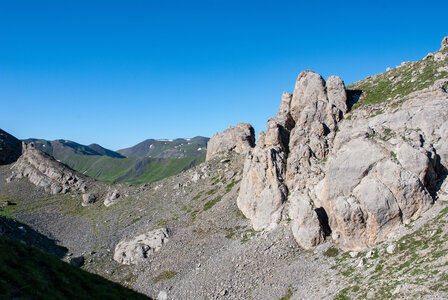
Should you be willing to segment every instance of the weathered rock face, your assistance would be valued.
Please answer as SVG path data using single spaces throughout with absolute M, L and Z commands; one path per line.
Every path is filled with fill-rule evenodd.
M 247 153 L 250 149 L 254 147 L 255 143 L 255 137 L 254 130 L 250 124 L 244 123 L 238 123 L 236 127 L 232 126 L 223 132 L 215 135 L 210 139 L 207 145 L 207 151 L 206 160 L 208 160 L 220 153 L 224 151 L 233 151 L 237 153 Z
M 270 147 L 263 149 L 257 146 L 248 156 L 245 162 L 243 177 L 237 202 L 239 208 L 247 218 L 249 218 L 254 229 L 257 230 L 274 227 L 281 220 L 282 206 L 287 196 L 287 189 L 283 182 L 285 175 L 286 156 L 280 147 Z
M 22 148 L 21 141 L 16 138 L 8 133 L 0 129 L 0 165 L 12 163 L 16 161 L 20 156 L 22 152 Z
M 243 178 L 238 199 L 238 205 L 246 217 L 250 218 L 255 230 L 273 228 L 281 219 L 281 212 L 288 214 L 294 220 L 293 225 L 296 238 L 301 245 L 308 247 L 317 243 L 323 239 L 322 235 L 323 231 L 320 227 L 314 205 L 310 201 L 313 191 L 304 191 L 303 187 L 316 185 L 323 177 L 321 163 L 326 157 L 337 127 L 337 123 L 347 108 L 345 88 L 341 79 L 336 76 L 329 77 L 327 84 L 321 76 L 311 71 L 305 71 L 300 74 L 296 82 L 294 94 L 283 93 L 280 108 L 276 116 L 268 121 L 266 133 L 261 132 L 258 138 L 258 144 L 248 157 L 245 165 Z M 283 210 L 283 205 L 286 200 L 288 191 L 296 195 L 290 207 L 289 212 Z M 302 228 L 314 223 L 313 236 L 304 237 Z M 297 190 L 301 190 L 302 195 L 298 196 Z
M 364 249 L 386 239 L 398 226 L 418 217 L 432 206 L 433 199 L 430 195 L 435 193 L 446 170 L 446 162 L 442 159 L 446 154 L 445 142 L 448 134 L 444 127 L 448 120 L 448 99 L 430 99 L 423 93 L 404 103 L 402 109 L 367 119 L 362 119 L 343 123 L 335 139 L 333 148 L 328 160 L 323 187 L 322 201 L 329 216 L 329 224 L 333 232 L 332 237 L 344 249 Z
M 47 191 L 53 194 L 71 192 L 85 192 L 89 183 L 93 181 L 87 177 L 73 170 L 67 166 L 57 161 L 52 157 L 42 151 L 35 149 L 32 143 L 28 144 L 22 143 L 23 153 L 12 167 L 12 176 L 7 180 L 12 180 L 15 178 L 21 178 L 26 177 L 30 182 L 39 187 L 43 188 Z
M 131 239 L 121 241 L 116 245 L 114 254 L 113 259 L 119 263 L 128 265 L 131 264 L 136 264 L 144 262 L 151 254 L 161 249 L 164 243 L 168 242 L 168 232 L 166 228 L 161 228 L 148 232 L 148 233 L 139 235 Z
M 433 87 L 409 95 L 399 110 L 385 106 L 385 112 L 374 117 L 368 115 L 358 119 L 341 121 L 347 109 L 347 99 L 344 84 L 338 76 L 330 76 L 326 82 L 317 73 L 306 71 L 299 74 L 293 94 L 284 93 L 278 114 L 267 122 L 267 132 L 261 132 L 258 137 L 258 144 L 247 156 L 237 205 L 256 230 L 274 228 L 282 219 L 289 218 L 293 235 L 300 246 L 310 248 L 320 243 L 331 233 L 335 242 L 343 249 L 362 250 L 388 238 L 398 226 L 418 217 L 430 208 L 439 189 L 443 192 L 445 186 L 441 183 L 448 173 L 448 97 L 443 88 L 444 80 L 436 82 Z

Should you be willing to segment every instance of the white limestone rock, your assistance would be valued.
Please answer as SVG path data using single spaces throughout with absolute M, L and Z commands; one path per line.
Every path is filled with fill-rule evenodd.
M 153 253 L 160 250 L 164 244 L 168 241 L 168 232 L 166 228 L 160 228 L 138 236 L 128 239 L 123 240 L 118 243 L 115 248 L 113 259 L 119 263 L 128 265 L 133 264 L 138 264 L 143 262 Z

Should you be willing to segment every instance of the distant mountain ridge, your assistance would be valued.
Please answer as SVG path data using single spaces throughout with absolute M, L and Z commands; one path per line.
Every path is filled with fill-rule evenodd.
M 36 149 L 43 151 L 77 171 L 100 181 L 117 182 L 136 184 L 155 181 L 168 177 L 195 166 L 205 160 L 207 142 L 210 138 L 202 137 L 195 137 L 190 139 L 180 138 L 174 140 L 148 139 L 134 146 L 116 151 L 109 150 L 97 144 L 84 145 L 68 140 L 61 139 L 50 141 L 43 139 L 32 138 L 24 140 L 25 143 L 34 143 Z
M 182 158 L 188 155 L 193 155 L 197 152 L 205 151 L 209 138 L 198 136 L 190 139 L 180 138 L 172 140 L 164 139 L 148 139 L 132 147 L 119 150 L 116 152 L 127 157 L 147 157 L 160 158 L 171 157 Z
M 63 155 L 67 155 L 69 153 L 74 153 L 84 155 L 93 155 L 106 156 L 120 158 L 126 158 L 119 153 L 105 148 L 97 144 L 92 144 L 87 146 L 72 141 L 60 139 L 52 141 L 48 141 L 43 139 L 30 138 L 23 141 L 27 144 L 33 142 L 36 148 L 49 154 L 55 157 Z

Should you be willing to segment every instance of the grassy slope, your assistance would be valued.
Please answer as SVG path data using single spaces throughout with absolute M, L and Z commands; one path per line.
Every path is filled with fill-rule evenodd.
M 389 102 L 396 97 L 402 97 L 414 92 L 432 86 L 436 80 L 448 77 L 448 71 L 437 71 L 438 68 L 448 65 L 448 57 L 443 60 L 436 61 L 433 56 L 416 62 L 412 62 L 386 72 L 370 77 L 347 86 L 348 93 L 357 93 L 354 91 L 362 91 L 361 97 L 353 108 L 369 104 L 376 104 L 385 102 Z M 443 49 L 441 53 L 448 53 L 448 49 Z
M 10 240 L 0 236 L 0 299 L 11 299 L 15 298 L 30 299 L 150 299 L 145 296 L 125 288 L 118 284 L 109 281 L 99 276 L 83 271 L 57 259 L 33 247 L 25 245 L 21 243 Z

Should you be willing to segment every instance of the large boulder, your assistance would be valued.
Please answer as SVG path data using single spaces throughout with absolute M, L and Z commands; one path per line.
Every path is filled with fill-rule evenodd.
M 21 141 L 16 138 L 8 133 L 0 129 L 0 165 L 12 163 L 16 161 L 20 156 L 22 152 L 22 148 Z
M 292 226 L 291 227 L 293 235 L 297 243 L 304 249 L 309 249 L 323 242 L 327 233 L 326 229 L 319 218 L 318 211 L 314 206 L 309 196 L 301 191 L 296 191 L 288 197 L 289 207 L 289 216 L 291 219 Z
M 206 160 L 209 160 L 219 154 L 225 152 L 232 151 L 238 153 L 246 153 L 255 146 L 255 137 L 254 130 L 250 124 L 244 123 L 238 123 L 236 127 L 232 126 L 223 132 L 215 135 L 210 139 L 208 143 L 207 148 Z
M 128 239 L 123 240 L 118 243 L 115 248 L 113 259 L 119 263 L 128 265 L 132 264 L 136 264 L 144 262 L 149 256 L 155 252 L 160 250 L 164 244 L 168 241 L 168 232 L 166 228 L 160 228 L 138 236 Z
M 112 191 L 109 191 L 104 201 L 104 205 L 107 207 L 108 207 L 116 203 L 120 197 L 120 194 L 118 190 L 116 189 Z

